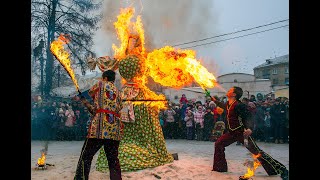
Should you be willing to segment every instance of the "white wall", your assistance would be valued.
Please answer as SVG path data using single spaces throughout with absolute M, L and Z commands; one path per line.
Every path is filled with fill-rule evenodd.
M 239 73 L 232 73 L 230 74 L 223 75 L 217 78 L 219 83 L 216 87 L 207 89 L 211 92 L 211 96 L 217 95 L 219 97 L 225 96 L 226 92 L 233 86 L 237 86 L 242 88 L 244 92 L 243 97 L 248 97 L 248 91 L 249 95 L 255 95 L 255 96 L 259 93 L 264 94 L 269 94 L 272 90 L 271 85 L 271 81 L 266 79 L 255 79 L 254 75 Z M 169 88 L 164 90 L 164 94 L 169 98 L 171 102 L 178 103 L 182 94 L 186 94 L 187 99 L 194 99 L 202 101 L 204 104 L 205 100 L 205 96 L 204 91 L 199 87 L 192 87 L 188 88 L 184 88 L 177 90 L 178 89 Z M 237 79 L 237 82 L 234 82 L 234 79 Z M 178 96 L 178 99 L 175 99 L 175 96 Z
M 218 77 L 217 78 L 219 82 L 219 83 L 230 82 L 234 82 L 235 78 L 237 81 L 238 82 L 244 82 L 251 81 L 255 81 L 255 76 L 250 74 L 240 73 L 232 73 L 228 74 L 222 75 Z
M 203 103 L 205 102 L 204 91 L 200 92 L 191 92 L 194 91 L 198 91 L 199 88 L 195 87 L 197 88 L 190 88 L 190 91 L 188 87 L 187 91 L 186 89 L 174 89 L 172 88 L 164 89 L 164 93 L 169 100 L 174 103 L 179 103 L 180 99 L 183 93 L 184 94 L 185 94 L 188 100 L 190 99 L 194 99 L 198 101 L 199 100 Z M 176 96 L 179 98 L 175 99 L 175 97 Z

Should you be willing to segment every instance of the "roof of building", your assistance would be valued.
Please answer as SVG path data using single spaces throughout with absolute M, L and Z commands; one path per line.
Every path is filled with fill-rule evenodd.
M 103 73 L 93 72 L 95 73 L 86 74 L 88 75 L 78 77 L 77 80 L 79 86 L 79 90 L 82 92 L 86 91 L 96 83 L 101 78 L 101 74 Z M 78 94 L 78 92 L 74 84 L 67 86 L 59 87 L 52 89 L 51 95 L 58 97 L 62 97 L 66 98 L 71 97 Z
M 281 56 L 280 56 L 273 59 L 267 59 L 266 62 L 260 65 L 255 67 L 254 69 L 264 67 L 270 66 L 278 64 L 287 63 L 289 62 L 289 54 Z
M 180 89 L 184 90 L 189 91 L 197 93 L 204 93 L 204 90 L 200 87 L 187 87 L 183 88 Z
M 235 73 L 229 73 L 221 75 L 216 78 L 218 78 L 229 75 L 239 74 L 244 75 L 254 76 L 254 75 L 246 73 L 241 73 L 235 72 L 237 73 L 233 72 Z

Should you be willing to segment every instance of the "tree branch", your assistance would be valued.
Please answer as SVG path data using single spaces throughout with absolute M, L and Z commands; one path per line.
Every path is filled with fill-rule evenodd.
M 39 16 L 35 15 L 30 16 L 33 18 L 37 18 L 32 21 L 37 21 L 38 20 L 43 24 L 47 26 L 48 26 L 48 21 Z

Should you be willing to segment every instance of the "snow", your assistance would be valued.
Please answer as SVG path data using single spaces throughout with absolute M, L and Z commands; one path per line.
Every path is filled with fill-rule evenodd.
M 166 180 L 220 180 L 238 180 L 240 175 L 244 175 L 247 171 L 247 167 L 242 164 L 247 160 L 253 160 L 250 153 L 245 147 L 237 145 L 233 143 L 225 149 L 229 172 L 222 173 L 211 171 L 213 161 L 214 143 L 206 141 L 171 140 L 166 140 L 167 149 L 171 153 L 178 153 L 179 160 L 176 160 L 172 163 L 166 164 L 162 166 L 142 170 L 134 172 L 122 172 L 122 176 L 123 180 L 133 180 L 137 179 L 142 180 L 157 180 L 154 174 L 155 174 Z M 56 166 L 48 166 L 47 170 L 35 170 L 37 160 L 41 155 L 40 151 L 44 146 L 44 141 L 31 141 L 31 174 L 32 180 L 52 180 L 73 179 L 81 149 L 84 141 L 50 141 L 48 147 L 48 151 L 46 163 L 53 164 Z M 289 144 L 278 144 L 258 142 L 257 143 L 259 147 L 274 158 L 285 165 L 289 170 Z M 89 179 L 94 180 L 109 180 L 109 173 L 103 173 L 95 170 L 96 165 L 95 164 L 98 154 L 98 152 L 93 159 Z M 280 175 L 272 176 L 268 176 L 262 166 L 257 168 L 253 177 L 254 180 L 281 180 Z

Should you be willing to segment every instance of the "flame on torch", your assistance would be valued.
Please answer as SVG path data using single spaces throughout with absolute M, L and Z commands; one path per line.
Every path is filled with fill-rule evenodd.
M 258 160 L 257 158 L 261 156 L 262 155 L 260 153 L 256 155 L 252 154 L 253 160 L 254 158 L 253 164 L 252 166 L 248 166 L 247 169 L 247 173 L 241 177 L 244 179 L 248 179 L 253 176 L 254 176 L 255 169 L 256 170 L 261 164 Z
M 65 50 L 63 45 L 67 44 L 70 40 L 68 40 L 70 39 L 62 34 L 58 37 L 58 39 L 52 42 L 50 46 L 50 50 L 52 53 L 56 58 L 62 65 L 67 72 L 71 78 L 76 87 L 78 92 L 80 93 L 78 84 L 73 70 L 71 67 L 71 61 L 69 58 L 69 53 Z

